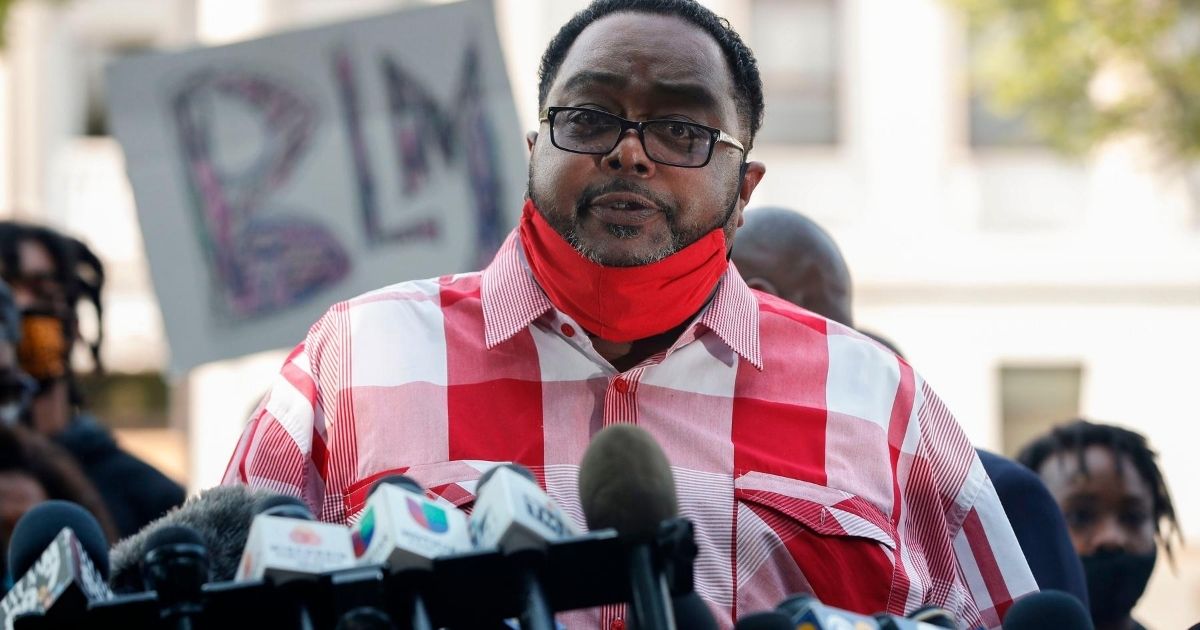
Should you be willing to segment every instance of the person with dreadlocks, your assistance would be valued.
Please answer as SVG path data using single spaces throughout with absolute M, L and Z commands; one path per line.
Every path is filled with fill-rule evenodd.
M 1132 618 L 1132 610 L 1146 588 L 1157 559 L 1157 549 L 1161 545 L 1170 561 L 1174 542 L 1182 539 L 1168 487 L 1145 437 L 1138 433 L 1116 426 L 1076 420 L 1060 426 L 1026 446 L 1017 456 L 1017 460 L 1039 474 L 1057 501 L 1067 521 L 1071 538 L 1085 569 L 1091 614 L 1097 630 L 1136 630 L 1144 627 Z
M 21 333 L 17 354 L 19 364 L 37 383 L 36 394 L 22 421 L 36 432 L 54 440 L 72 454 L 101 493 L 122 538 L 133 533 L 185 499 L 184 489 L 148 464 L 121 449 L 106 428 L 84 409 L 84 399 L 69 358 L 75 343 L 80 342 L 78 307 L 85 300 L 93 306 L 98 324 L 96 338 L 86 341 L 95 369 L 101 370 L 102 312 L 101 292 L 105 278 L 103 264 L 85 243 L 46 227 L 11 221 L 0 221 L 0 276 L 9 285 L 19 314 Z

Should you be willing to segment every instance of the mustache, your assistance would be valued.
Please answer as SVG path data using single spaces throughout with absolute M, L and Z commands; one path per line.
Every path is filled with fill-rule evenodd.
M 593 184 L 586 187 L 581 193 L 575 208 L 576 216 L 582 216 L 598 197 L 607 194 L 621 192 L 631 193 L 640 195 L 648 199 L 664 213 L 668 223 L 673 224 L 677 213 L 677 208 L 647 188 L 632 182 L 621 179 L 614 179 L 602 184 Z

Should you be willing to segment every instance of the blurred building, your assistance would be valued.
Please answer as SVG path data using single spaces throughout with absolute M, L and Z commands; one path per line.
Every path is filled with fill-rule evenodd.
M 1146 433 L 1158 449 L 1189 539 L 1200 538 L 1200 491 L 1187 482 L 1200 477 L 1200 459 L 1189 451 L 1199 440 L 1195 357 L 1200 355 L 1200 185 L 1188 190 L 1188 176 L 1200 181 L 1200 166 L 1185 173 L 1165 167 L 1134 138 L 1112 144 L 1084 161 L 1067 161 L 1034 142 L 1018 122 L 995 116 L 968 90 L 966 34 L 960 19 L 936 0 L 709 0 L 705 3 L 729 18 L 755 49 L 767 88 L 767 120 L 753 155 L 769 166 L 754 202 L 799 208 L 832 230 L 852 265 L 858 324 L 893 339 L 943 396 L 975 443 L 1009 454 L 1052 423 L 1077 415 L 1124 424 Z M 60 225 L 92 241 L 109 266 L 106 359 L 116 372 L 171 385 L 171 406 L 154 412 L 158 426 L 126 429 L 122 437 L 200 489 L 217 481 L 246 417 L 283 356 L 273 352 L 200 368 L 189 376 L 161 377 L 167 351 L 119 149 L 107 135 L 102 66 L 133 51 L 222 43 L 418 3 L 397 0 L 26 0 L 14 7 L 0 71 L 0 208 L 16 216 Z M 536 126 L 536 64 L 551 35 L 586 0 L 494 0 L 522 124 Z M 1182 627 L 1200 619 L 1200 553 L 1185 550 L 1176 577 L 1162 561 L 1141 616 L 1157 627 Z M 123 400 L 152 401 L 145 384 Z

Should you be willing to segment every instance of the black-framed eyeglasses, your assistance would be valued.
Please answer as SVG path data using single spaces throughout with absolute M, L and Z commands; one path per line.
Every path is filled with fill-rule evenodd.
M 725 142 L 745 153 L 745 149 L 739 141 L 720 129 L 681 120 L 663 119 L 636 122 L 596 109 L 569 107 L 549 107 L 540 115 L 540 122 L 549 122 L 552 144 L 562 150 L 575 153 L 604 155 L 612 151 L 619 143 L 627 130 L 633 129 L 637 131 L 645 153 L 654 162 L 666 165 L 689 168 L 703 167 L 710 161 L 717 142 Z

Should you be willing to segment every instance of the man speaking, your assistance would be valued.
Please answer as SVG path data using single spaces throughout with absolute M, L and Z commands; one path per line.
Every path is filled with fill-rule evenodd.
M 791 593 L 812 593 L 829 605 L 861 612 L 905 613 L 927 603 L 947 607 L 967 626 L 996 626 L 1013 599 L 1037 589 L 999 503 L 967 439 L 939 398 L 913 369 L 852 330 L 747 287 L 727 260 L 737 226 L 765 167 L 747 157 L 762 118 L 762 87 L 753 55 L 727 23 L 693 0 L 598 0 L 563 26 L 541 58 L 539 93 L 540 127 L 529 135 L 529 187 L 520 222 L 489 266 L 480 272 L 393 285 L 333 306 L 293 351 L 235 451 L 224 479 L 301 496 L 326 521 L 345 522 L 360 510 L 374 480 L 402 472 L 455 506 L 472 502 L 477 479 L 496 462 L 517 462 L 533 470 L 552 498 L 583 525 L 575 481 L 591 435 L 610 423 L 636 423 L 656 437 L 673 465 L 681 511 L 697 526 L 696 589 L 725 628 L 740 615 L 770 608 Z M 564 615 L 569 627 L 616 627 L 619 607 Z

